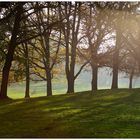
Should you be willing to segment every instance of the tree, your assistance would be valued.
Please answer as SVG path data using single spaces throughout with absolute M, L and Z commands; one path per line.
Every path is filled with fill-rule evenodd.
M 103 67 L 106 64 L 103 64 L 103 58 L 104 60 L 106 59 L 104 53 L 105 55 L 105 50 L 103 51 L 101 51 L 103 46 L 105 46 L 106 41 L 109 41 L 113 36 L 110 34 L 111 30 L 108 25 L 109 20 L 109 16 L 105 9 L 100 9 L 98 8 L 96 3 L 89 2 L 87 6 L 83 18 L 82 22 L 83 24 L 83 31 L 82 33 L 86 36 L 82 39 L 87 41 L 85 42 L 88 42 L 84 45 L 83 46 L 83 50 L 84 48 L 83 54 L 85 59 L 90 60 L 90 64 L 92 72 L 92 78 L 91 87 L 92 91 L 95 90 L 97 90 L 98 74 L 98 67 L 101 67 L 101 62 Z M 107 49 L 109 48 L 104 48 Z M 107 14 L 104 14 L 105 13 Z M 107 37 L 108 36 L 110 37 Z
M 45 8 L 40 11 L 37 12 L 35 16 L 36 18 L 36 20 L 32 20 L 36 26 L 34 27 L 36 28 L 35 30 L 40 34 L 38 38 L 35 39 L 37 40 L 36 44 L 30 42 L 30 46 L 31 44 L 34 48 L 36 54 L 37 54 L 35 58 L 34 56 L 32 63 L 34 67 L 35 71 L 34 74 L 38 76 L 42 79 L 46 81 L 46 86 L 47 88 L 46 93 L 47 91 L 47 96 L 52 96 L 52 83 L 53 73 L 53 69 L 57 61 L 58 55 L 60 49 L 61 33 L 61 29 L 59 29 L 59 25 L 61 21 L 59 20 L 59 16 L 57 13 L 57 4 L 49 2 L 45 3 L 44 4 Z M 36 3 L 36 9 L 39 9 L 42 4 Z M 51 27 L 49 29 L 46 27 L 50 27 L 49 26 Z M 45 71 L 45 76 L 44 74 Z M 57 26 L 56 24 L 57 22 Z M 41 72 L 42 71 L 44 72 Z
M 13 29 L 12 32 L 11 39 L 8 46 L 8 51 L 6 55 L 6 58 L 4 66 L 2 72 L 2 79 L 1 88 L 0 95 L 0 99 L 3 99 L 8 98 L 7 93 L 7 87 L 9 75 L 11 65 L 13 58 L 14 52 L 16 47 L 16 43 L 17 37 L 19 31 L 20 25 L 21 17 L 23 10 L 22 11 L 23 7 L 23 3 L 17 3 L 16 6 L 16 12 L 15 16 Z
M 111 8 L 111 6 L 113 10 L 110 12 L 114 13 L 114 18 L 113 18 L 111 23 L 114 23 L 111 25 L 113 25 L 112 27 L 114 28 L 116 36 L 116 45 L 114 49 L 114 53 L 112 58 L 113 62 L 112 69 L 113 69 L 112 73 L 113 72 L 112 82 L 111 89 L 117 89 L 118 87 L 118 78 L 119 62 L 120 61 L 119 58 L 120 50 L 122 49 L 122 45 L 124 41 L 123 39 L 122 41 L 123 36 L 122 34 L 124 30 L 127 26 L 126 25 L 128 21 L 126 22 L 125 22 L 130 16 L 132 14 L 133 8 L 136 8 L 137 7 L 137 3 L 136 5 L 131 3 L 132 2 L 121 2 L 123 3 L 117 2 L 112 2 L 114 3 L 110 3 L 106 5 Z
M 129 51 L 126 56 L 122 59 L 121 64 L 119 68 L 119 70 L 125 72 L 127 76 L 129 79 L 129 89 L 132 89 L 133 88 L 133 84 L 132 86 L 134 76 L 139 76 L 139 66 L 137 61 L 135 61 L 135 59 L 131 53 Z
M 74 93 L 74 84 L 75 80 L 78 76 L 80 73 L 82 69 L 87 63 L 86 61 L 83 65 L 82 65 L 77 73 L 75 73 L 75 69 L 77 54 L 77 50 L 79 41 L 81 37 L 78 36 L 80 32 L 81 21 L 81 17 L 82 3 L 78 2 L 73 3 L 69 2 L 64 2 L 66 3 L 62 3 L 62 5 L 59 5 L 59 9 L 60 19 L 63 19 L 63 16 L 65 19 L 61 26 L 63 32 L 65 45 L 65 70 L 67 82 L 67 93 Z

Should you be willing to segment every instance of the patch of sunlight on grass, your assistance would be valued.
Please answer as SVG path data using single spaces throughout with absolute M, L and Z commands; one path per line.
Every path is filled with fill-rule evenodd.
M 25 94 L 25 93 L 20 91 L 20 92 L 13 90 L 9 90 L 8 93 L 8 97 L 12 98 L 13 99 L 20 99 L 24 98 Z M 44 92 L 39 92 L 37 93 L 30 93 L 30 97 L 37 97 L 46 96 L 46 93 Z M 53 95 L 60 95 L 60 93 L 57 93 L 57 90 L 54 90 L 53 93 Z M 62 94 L 67 94 L 64 92 L 62 92 Z
M 126 92 L 123 92 L 119 93 L 111 93 L 110 95 L 106 96 L 106 95 L 101 97 L 100 99 L 107 100 L 114 100 L 115 98 L 115 100 L 120 98 L 124 98 L 130 96 L 131 94 L 127 92 L 125 93 Z
M 10 91 L 9 93 L 8 91 L 8 97 L 12 98 L 13 99 L 19 99 L 24 98 L 24 94 L 19 92 L 14 91 Z
M 18 105 L 24 102 L 25 101 L 21 100 L 19 101 L 13 102 L 7 105 L 9 106 Z
M 52 107 L 54 108 L 49 109 L 51 108 L 46 108 L 42 110 L 44 111 L 57 111 L 64 110 L 71 109 L 71 107 Z

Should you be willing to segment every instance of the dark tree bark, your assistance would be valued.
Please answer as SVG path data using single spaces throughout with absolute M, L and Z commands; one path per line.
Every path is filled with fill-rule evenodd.
M 91 82 L 92 91 L 97 90 L 97 86 L 98 78 L 98 66 L 95 64 L 93 64 L 92 67 L 92 84 Z
M 70 94 L 70 93 L 74 93 L 74 82 L 75 82 L 73 73 L 69 75 L 69 78 L 67 78 L 68 85 L 67 89 L 67 93 Z
M 133 77 L 134 76 L 130 75 L 129 80 L 129 89 L 132 89 L 132 83 Z
M 47 84 L 47 96 L 52 96 L 52 75 L 51 77 L 52 73 L 51 75 L 50 62 L 50 47 L 49 40 L 49 33 L 47 33 L 48 35 L 44 36 L 46 37 L 45 43 L 46 41 L 45 45 L 46 43 L 46 70 Z
M 65 36 L 66 47 L 65 56 L 66 56 L 65 61 L 65 69 L 67 81 L 67 91 L 68 95 L 70 93 L 74 93 L 74 69 L 75 67 L 73 62 L 76 60 L 74 60 L 75 58 L 75 52 L 73 44 L 74 46 L 73 42 L 71 48 L 70 47 L 70 43 L 69 45 L 71 33 L 70 32 L 70 23 L 69 19 L 71 8 L 72 8 L 71 3 L 65 3 L 65 11 L 67 23 L 66 24 L 66 31 L 63 27 L 64 36 Z M 73 26 L 72 30 L 73 28 L 72 33 L 72 38 L 73 40 L 74 30 L 75 30 Z M 73 24 L 76 24 L 74 23 L 75 21 L 75 17 L 72 18 L 74 18 Z M 71 51 L 71 57 L 70 56 L 70 49 Z M 74 57 L 73 59 L 72 57 L 73 55 Z M 75 10 L 74 14 L 76 12 Z M 74 51 L 74 52 L 72 51 L 73 49 Z M 75 16 L 75 14 L 73 15 Z M 70 57 L 71 59 L 70 61 Z
M 47 72 L 47 96 L 52 96 L 52 82 L 51 73 L 49 72 Z
M 25 59 L 26 63 L 25 61 L 26 71 L 26 85 L 25 94 L 25 98 L 30 98 L 30 93 L 29 95 L 30 91 L 30 73 L 29 60 L 29 53 L 27 43 L 25 43 Z
M 118 76 L 119 62 L 119 52 L 121 44 L 121 32 L 120 34 L 121 30 L 119 29 L 117 29 L 116 34 L 116 45 L 114 50 L 113 59 L 113 71 L 112 84 L 111 89 L 118 89 Z
M 49 31 L 49 29 L 46 31 L 44 26 L 45 33 L 44 36 L 46 50 L 45 54 L 46 52 L 46 70 L 47 84 L 47 96 L 52 96 L 52 78 L 51 69 L 50 66 L 51 68 L 50 60 L 51 56 L 50 55 L 50 40 L 51 28 Z M 49 2 L 48 4 L 47 14 L 48 16 L 47 24 L 49 27 L 50 21 L 50 13 Z
M 112 84 L 111 89 L 118 89 L 118 70 L 119 60 L 118 59 L 119 55 L 119 51 L 120 50 L 116 49 L 113 56 L 113 71 Z
M 9 76 L 11 66 L 13 58 L 14 53 L 16 46 L 16 42 L 18 31 L 19 33 L 20 22 L 22 11 L 23 4 L 22 3 L 18 3 L 17 5 L 17 9 L 14 22 L 14 26 L 13 28 L 11 40 L 10 40 L 8 48 L 8 53 L 7 53 L 5 62 L 2 72 L 2 79 L 1 88 L 0 95 L 0 99 L 3 99 L 8 98 L 7 93 L 7 88 Z
M 91 61 L 92 75 L 92 80 L 91 85 L 92 91 L 97 90 L 98 80 L 98 68 L 97 57 L 98 53 L 97 55 L 97 50 L 98 46 L 95 47 L 94 45 L 90 45 L 91 51 Z
M 133 82 L 134 70 L 133 68 L 130 74 L 129 81 L 129 89 L 133 89 L 132 88 L 133 84 L 132 86 Z

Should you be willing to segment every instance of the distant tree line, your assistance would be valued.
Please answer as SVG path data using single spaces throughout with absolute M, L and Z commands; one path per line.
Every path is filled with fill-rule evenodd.
M 1 73 L 0 78 L 1 82 L 0 95 L 0 99 L 8 98 L 7 93 L 8 82 L 17 82 L 25 80 L 26 81 L 25 98 L 30 98 L 30 80 L 41 80 L 46 81 L 47 96 L 52 96 L 52 79 L 61 72 L 61 68 L 64 66 L 67 83 L 67 94 L 74 93 L 74 87 L 76 79 L 85 67 L 90 67 L 92 74 L 91 89 L 93 92 L 98 89 L 98 68 L 106 66 L 112 68 L 112 84 L 111 89 L 118 89 L 118 75 L 119 71 L 125 72 L 129 78 L 129 88 L 132 88 L 132 81 L 134 76 L 138 76 L 140 73 L 140 44 L 139 40 L 140 36 L 140 27 L 139 29 L 140 17 L 139 2 L 0 2 L 0 71 Z M 78 71 L 74 70 L 77 64 L 80 66 Z

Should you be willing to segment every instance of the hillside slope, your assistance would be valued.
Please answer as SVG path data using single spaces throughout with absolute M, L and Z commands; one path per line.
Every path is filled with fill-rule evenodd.
M 140 137 L 140 89 L 128 90 L 121 90 L 100 90 L 93 94 L 92 92 L 77 93 L 70 95 L 58 95 L 51 97 L 44 97 L 34 98 L 27 100 L 22 99 L 6 101 L 0 102 L 0 137 L 10 137 L 14 138 L 17 137 L 21 138 L 26 137 L 50 137 L 70 137 L 68 138 L 76 137 L 93 137 L 91 138 L 106 137 L 111 138 L 115 137 L 120 138 L 133 137 Z

